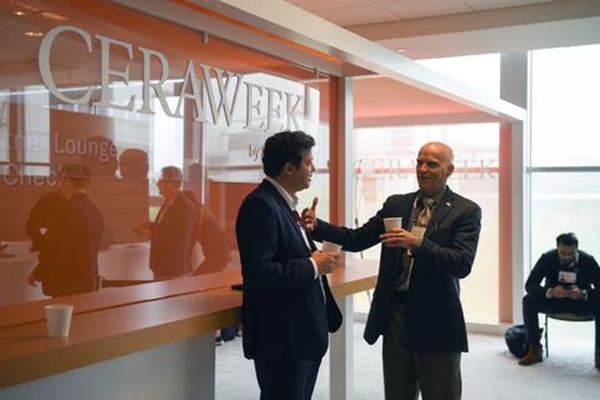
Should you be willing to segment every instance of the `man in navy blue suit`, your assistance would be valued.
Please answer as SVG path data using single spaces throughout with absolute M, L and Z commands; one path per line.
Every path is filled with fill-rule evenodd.
M 314 170 L 312 148 L 315 144 L 314 139 L 302 131 L 284 131 L 269 137 L 265 142 L 262 161 L 266 176 L 262 183 L 244 199 L 237 216 L 236 232 L 243 274 L 243 297 L 242 312 L 244 356 L 253 359 L 262 400 L 307 400 L 311 398 L 321 361 L 328 347 L 328 332 L 335 332 L 342 324 L 342 317 L 329 288 L 326 275 L 338 266 L 339 254 L 318 251 L 302 226 L 296 210 L 297 198 L 296 193 L 309 187 Z

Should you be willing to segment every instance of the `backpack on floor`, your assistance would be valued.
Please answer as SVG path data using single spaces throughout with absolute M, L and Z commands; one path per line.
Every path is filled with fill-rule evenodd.
M 220 332 L 220 335 L 223 341 L 230 341 L 235 339 L 237 332 L 237 325 L 233 325 L 233 326 L 222 328 Z
M 526 337 L 526 332 L 525 328 L 523 324 L 518 324 L 520 325 L 515 325 L 508 328 L 505 333 L 505 340 L 509 350 L 515 357 L 520 358 L 524 357 L 527 352 L 528 348 Z

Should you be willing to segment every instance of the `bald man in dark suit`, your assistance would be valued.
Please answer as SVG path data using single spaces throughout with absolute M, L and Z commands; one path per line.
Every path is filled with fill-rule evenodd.
M 460 299 L 460 280 L 469 275 L 474 261 L 481 227 L 481 209 L 477 204 L 453 192 L 447 185 L 447 180 L 454 170 L 452 148 L 440 142 L 430 142 L 421 147 L 417 157 L 416 168 L 419 190 L 411 193 L 389 196 L 381 210 L 359 229 L 337 227 L 316 219 L 314 208 L 303 210 L 304 225 L 310 229 L 315 240 L 326 240 L 341 244 L 346 251 L 360 251 L 382 242 L 379 275 L 364 335 L 366 341 L 372 345 L 381 334 L 383 338 L 383 363 L 385 396 L 386 400 L 417 400 L 420 391 L 423 400 L 459 400 L 462 395 L 462 383 L 460 365 L 461 353 L 468 351 L 466 326 Z M 390 217 L 402 217 L 402 227 L 385 231 L 384 219 Z
M 157 184 L 160 194 L 165 198 L 154 222 L 145 224 L 147 231 L 150 235 L 151 242 L 149 263 L 152 271 L 154 280 L 166 280 L 186 277 L 191 273 L 190 255 L 194 241 L 195 222 L 197 215 L 197 211 L 194 205 L 181 190 L 182 178 L 182 173 L 180 169 L 174 166 L 166 166 L 161 169 L 161 176 Z

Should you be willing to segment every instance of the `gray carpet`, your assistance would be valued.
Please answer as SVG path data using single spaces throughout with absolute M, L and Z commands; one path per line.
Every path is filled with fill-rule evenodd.
M 527 367 L 518 366 L 516 360 L 506 349 L 503 337 L 470 333 L 470 352 L 463 356 L 463 400 L 482 400 L 529 399 L 552 400 L 600 399 L 600 372 L 593 366 L 593 324 L 556 322 L 550 321 L 550 357 L 539 364 Z M 241 350 L 241 338 L 217 347 L 217 369 L 216 396 L 217 400 L 232 400 L 259 399 L 259 393 L 251 361 L 244 359 Z M 362 340 L 363 323 L 355 322 L 354 358 L 354 375 L 355 400 L 370 400 L 383 399 L 381 364 L 381 340 L 371 347 Z M 327 357 L 323 362 L 313 400 L 329 400 L 329 365 Z

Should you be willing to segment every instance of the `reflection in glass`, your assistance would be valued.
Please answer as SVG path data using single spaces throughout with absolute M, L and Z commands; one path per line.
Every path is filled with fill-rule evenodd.
M 308 204 L 316 194 L 325 206 L 329 194 L 328 165 L 328 102 L 329 78 L 323 74 L 315 79 L 313 70 L 243 48 L 214 36 L 205 44 L 200 33 L 108 3 L 91 0 L 59 12 L 67 18 L 80 21 L 83 14 L 98 32 L 82 27 L 65 31 L 54 38 L 47 66 L 57 89 L 51 90 L 42 76 L 37 62 L 44 37 L 24 39 L 20 33 L 23 20 L 12 19 L 8 3 L 0 5 L 0 21 L 10 18 L 0 50 L 4 56 L 0 68 L 11 68 L 0 77 L 0 242 L 3 248 L 0 258 L 0 306 L 46 298 L 40 287 L 27 286 L 28 273 L 38 264 L 38 249 L 31 250 L 31 240 L 22 228 L 37 200 L 59 189 L 59 168 L 70 163 L 84 164 L 92 176 L 85 194 L 103 216 L 104 227 L 97 257 L 97 274 L 103 283 L 100 287 L 133 285 L 166 277 L 154 275 L 156 237 L 140 235 L 137 228 L 146 221 L 159 224 L 165 201 L 159 190 L 161 169 L 168 165 L 177 167 L 184 178 L 179 190 L 190 190 L 199 203 L 190 206 L 194 215 L 189 218 L 195 241 L 184 239 L 186 249 L 166 257 L 185 275 L 239 268 L 234 232 L 234 222 L 241 199 L 263 179 L 260 158 L 264 140 L 272 133 L 286 128 L 303 130 L 316 137 L 319 148 L 315 149 L 316 180 L 303 203 Z M 115 42 L 103 53 L 98 34 L 132 46 L 132 56 L 128 57 L 126 48 Z M 163 232 L 167 242 L 175 243 L 182 224 Z M 61 26 L 61 21 L 44 21 L 39 30 L 45 34 Z M 115 11 L 104 14 L 90 14 L 89 10 L 97 6 Z M 120 20 L 106 24 L 102 17 L 117 12 Z M 142 48 L 151 50 L 149 59 L 145 60 Z M 82 32 L 90 37 L 90 48 L 86 45 Z M 139 26 L 147 26 L 146 35 L 140 35 Z M 178 37 L 177 46 L 165 38 Z M 48 12 L 59 11 L 47 2 Z M 127 79 L 114 71 L 126 71 Z M 102 80 L 102 69 L 110 76 Z
M 85 193 L 90 181 L 90 173 L 83 164 L 66 164 L 60 169 L 58 189 L 41 196 L 31 210 L 24 228 L 32 241 L 32 251 L 38 251 L 38 263 L 28 276 L 27 283 L 35 288 L 40 281 L 44 295 L 55 297 L 88 292 L 96 290 L 98 282 L 98 254 L 104 227 L 104 222 L 101 212 Z

